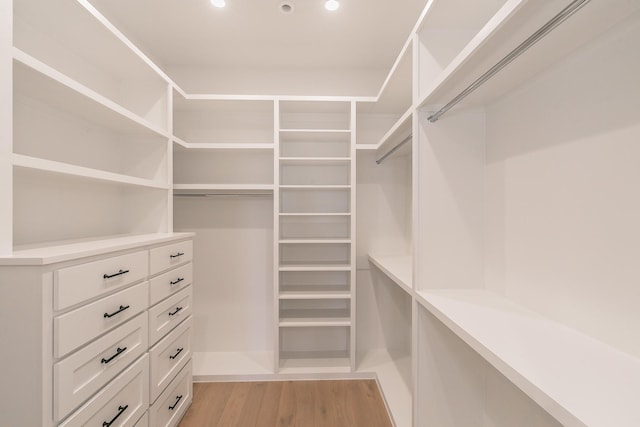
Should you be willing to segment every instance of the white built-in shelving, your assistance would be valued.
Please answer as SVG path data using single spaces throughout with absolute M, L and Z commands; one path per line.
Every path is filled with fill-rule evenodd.
M 284 374 L 353 371 L 355 359 L 355 323 L 353 290 L 355 282 L 353 220 L 355 172 L 353 130 L 355 125 L 352 112 L 355 105 L 349 102 L 315 101 L 279 101 L 277 106 L 278 140 L 276 171 L 276 195 L 274 229 L 275 241 L 275 308 L 279 317 L 275 325 L 277 342 L 276 371 Z

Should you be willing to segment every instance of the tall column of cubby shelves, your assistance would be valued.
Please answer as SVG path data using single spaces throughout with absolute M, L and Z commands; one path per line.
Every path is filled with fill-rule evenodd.
M 276 326 L 276 345 L 275 370 L 282 374 L 352 372 L 355 367 L 355 103 L 347 101 L 305 101 L 277 100 L 276 105 L 275 130 L 277 141 L 275 152 L 274 231 L 274 269 Z

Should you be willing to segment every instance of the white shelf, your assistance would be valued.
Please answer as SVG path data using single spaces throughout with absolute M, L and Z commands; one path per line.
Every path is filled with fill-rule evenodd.
M 280 164 L 283 165 L 340 165 L 347 164 L 351 162 L 351 158 L 347 157 L 280 157 Z
M 324 264 L 319 264 L 315 265 L 311 264 L 302 264 L 300 265 L 283 265 L 279 267 L 279 271 L 351 271 L 352 267 L 347 264 L 338 264 L 334 265 Z
M 12 154 L 12 163 L 14 167 L 20 167 L 40 171 L 78 177 L 120 184 L 160 189 L 169 189 L 168 184 L 158 183 L 154 181 L 146 179 L 103 171 L 85 167 L 73 165 L 55 161 L 17 154 Z
M 537 30 L 564 7 L 560 2 L 538 2 L 523 0 L 512 0 L 507 2 L 464 48 L 431 84 L 417 104 L 417 109 L 426 105 L 442 105 L 450 100 Z M 619 0 L 603 2 L 591 2 L 565 21 L 534 46 L 462 102 L 467 105 L 480 105 L 489 103 L 538 73 L 620 20 L 638 9 L 638 3 Z
M 160 244 L 180 238 L 192 238 L 195 233 L 156 233 L 154 234 L 114 236 L 106 236 L 100 239 L 94 238 L 79 240 L 55 242 L 39 245 L 32 245 L 15 248 L 12 255 L 0 257 L 0 265 L 4 266 L 31 265 L 44 265 L 76 259 L 80 256 L 85 257 L 100 255 L 111 252 L 121 251 L 145 245 Z
M 272 143 L 193 143 L 187 142 L 173 135 L 172 140 L 176 144 L 175 149 L 218 151 L 273 151 L 275 145 Z
M 351 326 L 350 317 L 347 309 L 287 309 L 285 310 L 280 310 L 280 314 L 279 327 L 310 327 L 341 326 Z
M 344 286 L 337 285 L 333 286 L 327 285 L 319 285 L 315 286 L 311 285 L 300 285 L 298 286 L 286 286 L 285 289 L 280 291 L 279 296 L 279 300 L 311 300 L 316 299 L 320 300 L 339 299 L 351 299 L 351 292 Z
M 273 352 L 241 352 L 193 352 L 193 373 L 194 381 L 208 381 L 221 379 L 228 380 L 232 377 L 239 379 L 252 376 L 273 375 Z
M 409 108 L 398 120 L 382 138 L 378 144 L 376 150 L 377 157 L 381 157 L 393 149 L 395 145 L 401 142 L 412 134 L 412 122 L 413 108 Z
M 283 239 L 279 240 L 279 243 L 284 244 L 348 244 L 352 243 L 352 239 L 328 238 L 311 238 L 307 239 L 301 238 L 303 239 Z
M 380 256 L 373 254 L 369 254 L 367 259 L 372 263 L 406 292 L 411 295 L 413 293 L 412 272 L 412 257 L 408 255 L 404 256 Z
M 640 408 L 637 403 L 640 392 L 640 360 L 559 323 L 543 317 L 491 292 L 470 290 L 466 291 L 422 291 L 418 293 L 420 303 L 465 342 L 532 399 L 564 425 L 569 426 L 599 426 L 634 427 L 640 425 Z
M 352 131 L 348 129 L 306 129 L 302 128 L 300 129 L 280 129 L 280 133 L 293 133 L 298 134 L 296 133 L 318 134 L 348 134 Z
M 351 189 L 351 185 L 279 185 L 280 189 L 295 189 L 324 190 L 347 189 Z
M 349 357 L 346 357 L 342 352 L 334 354 L 319 352 L 281 352 L 280 365 L 279 374 L 315 374 L 313 375 L 328 373 L 351 373 Z
M 308 213 L 304 212 L 306 213 L 279 213 L 280 216 L 347 216 L 347 217 L 352 215 L 349 213 Z
M 240 194 L 245 193 L 250 194 L 257 193 L 272 194 L 274 189 L 273 184 L 173 184 L 174 194 L 195 194 L 220 193 L 222 194 L 227 193 L 231 194 L 236 193 Z
M 356 144 L 356 146 L 355 146 L 357 151 L 374 151 L 378 149 L 378 144 Z
M 411 378 L 411 355 L 405 355 L 398 357 L 392 357 L 386 349 L 377 349 L 369 351 L 365 354 L 358 368 L 358 372 L 374 372 L 376 375 L 381 388 L 382 393 L 393 418 L 394 422 L 397 427 L 410 427 L 412 424 L 412 395 L 410 383 L 408 385 L 404 378 Z
M 54 107 L 120 132 L 135 134 L 154 134 L 169 138 L 167 132 L 103 96 L 70 78 L 18 49 L 13 48 L 14 63 L 21 64 L 19 70 L 15 74 L 16 83 L 18 90 L 45 102 Z

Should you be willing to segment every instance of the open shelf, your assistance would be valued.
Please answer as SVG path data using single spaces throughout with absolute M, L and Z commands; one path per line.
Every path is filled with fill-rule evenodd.
M 273 352 L 259 352 L 244 351 L 240 352 L 193 352 L 193 376 L 195 382 L 206 381 L 242 379 L 273 374 Z
M 636 402 L 640 392 L 640 360 L 552 320 L 545 318 L 498 295 L 487 291 L 418 291 L 419 300 L 423 306 L 447 327 L 534 401 L 565 426 L 636 426 L 640 424 L 640 411 Z
M 302 327 L 325 326 L 351 326 L 350 318 L 348 310 L 340 309 L 293 309 L 289 310 L 280 310 L 279 327 Z
M 423 81 L 418 107 L 445 104 L 501 59 L 566 6 L 566 2 L 555 1 L 543 2 L 520 0 L 511 0 L 506 2 L 483 27 L 474 29 L 475 35 L 467 44 L 457 49 L 458 54 L 447 62 L 438 75 L 431 75 L 429 80 Z M 601 33 L 632 12 L 638 10 L 638 4 L 621 0 L 614 0 L 606 2 L 590 2 L 546 36 L 533 47 L 504 69 L 495 77 L 484 83 L 482 87 L 462 102 L 466 105 L 482 105 L 491 102 L 529 79 L 578 47 Z M 433 43 L 437 45 L 441 41 L 434 37 Z M 453 11 L 451 15 L 461 15 Z M 423 27 L 428 28 L 428 22 Z
M 34 57 L 103 97 L 131 112 L 159 129 L 167 130 L 168 93 L 169 83 L 165 75 L 124 37 L 116 28 L 111 25 L 86 0 L 54 2 L 42 2 L 38 0 L 21 0 L 14 3 L 13 38 L 14 46 Z
M 273 193 L 274 186 L 270 184 L 174 184 L 173 187 L 175 195 L 204 195 L 212 193 L 215 194 L 257 194 L 272 195 Z
M 160 189 L 169 189 L 168 183 L 160 183 L 150 180 L 88 168 L 49 160 L 43 159 L 17 154 L 12 154 L 12 163 L 15 167 L 50 173 L 72 176 L 119 184 Z
M 239 151 L 243 152 L 248 151 L 268 151 L 273 152 L 274 148 L 274 143 L 189 143 L 173 135 L 172 139 L 175 144 L 173 148 L 177 151 L 187 150 L 185 151 L 195 151 L 199 150 L 204 151 Z
M 63 111 L 101 126 L 124 133 L 136 135 L 159 135 L 168 138 L 168 134 L 165 130 L 124 108 L 118 104 L 14 47 L 14 86 L 16 92 L 30 98 L 35 99 L 58 110 Z
M 279 294 L 279 300 L 294 299 L 343 299 L 352 297 L 349 289 L 339 285 L 315 285 L 281 286 L 281 290 Z
M 319 272 L 328 271 L 351 271 L 351 266 L 347 264 L 294 264 L 284 264 L 279 267 L 279 271 L 315 271 Z
M 347 373 L 351 372 L 349 356 L 342 352 L 335 353 L 319 352 L 281 352 L 279 374 L 320 374 Z
M 369 254 L 368 259 L 395 283 L 406 292 L 410 294 L 413 294 L 412 271 L 412 258 L 410 255 L 402 256 L 380 256 L 373 254 Z
M 394 150 L 398 145 L 403 143 L 406 145 L 404 150 L 410 152 L 412 144 L 410 140 L 405 143 L 403 142 L 412 136 L 412 121 L 413 111 L 411 108 L 405 112 L 391 128 L 381 139 L 376 149 L 376 157 L 378 159 Z

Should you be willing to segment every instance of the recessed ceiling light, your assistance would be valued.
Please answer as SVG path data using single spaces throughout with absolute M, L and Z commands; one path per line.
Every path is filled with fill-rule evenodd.
M 327 0 L 325 4 L 325 8 L 330 11 L 334 11 L 338 9 L 340 5 L 338 1 L 336 0 Z
M 226 1 L 224 0 L 210 0 L 211 4 L 214 6 L 218 8 L 222 8 L 226 6 Z
M 283 1 L 280 5 L 280 9 L 283 13 L 288 14 L 293 13 L 294 9 L 294 4 L 288 1 Z

